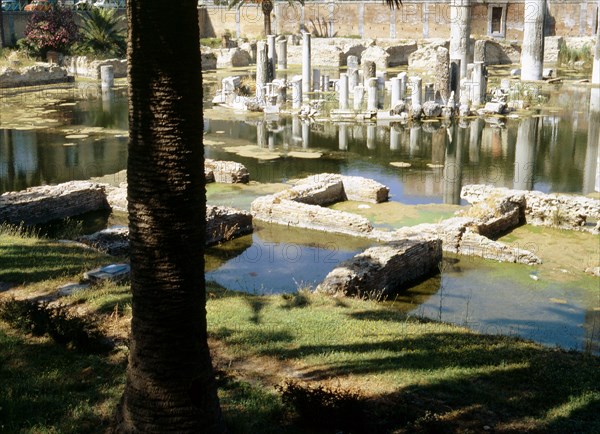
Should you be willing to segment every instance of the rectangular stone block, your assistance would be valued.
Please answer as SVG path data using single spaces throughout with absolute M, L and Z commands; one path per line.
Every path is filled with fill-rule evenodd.
M 439 271 L 438 265 L 442 259 L 441 240 L 423 241 L 407 240 L 370 248 L 341 264 L 329 273 L 323 282 L 317 287 L 317 291 L 333 294 L 353 295 L 362 297 L 366 296 L 375 298 L 389 296 L 416 283 L 423 280 Z

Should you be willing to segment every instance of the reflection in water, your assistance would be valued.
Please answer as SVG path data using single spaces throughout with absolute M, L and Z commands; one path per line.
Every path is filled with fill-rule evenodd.
M 473 119 L 453 126 L 431 121 L 421 124 L 388 126 L 359 124 L 309 123 L 296 117 L 280 117 L 276 122 L 211 119 L 211 110 L 206 111 L 204 121 L 206 136 L 213 142 L 224 142 L 226 146 L 212 145 L 206 147 L 206 157 L 238 161 L 247 166 L 254 182 L 277 183 L 312 174 L 326 172 L 363 176 L 374 179 L 390 187 L 392 200 L 407 204 L 460 203 L 461 185 L 474 183 L 557 192 L 589 193 L 600 190 L 600 139 L 598 109 L 590 114 L 573 110 L 573 101 L 595 101 L 588 89 L 563 88 L 552 97 L 541 117 L 517 119 Z M 462 323 L 483 331 L 501 331 L 531 337 L 541 342 L 581 348 L 584 334 L 598 330 L 598 312 L 589 308 L 597 305 L 578 284 L 561 285 L 543 281 L 544 292 L 530 286 L 529 269 L 522 266 L 497 265 L 488 261 L 471 262 L 462 260 L 440 278 L 433 279 L 410 291 L 403 300 L 412 311 L 435 318 Z M 294 291 L 301 281 L 312 283 L 319 281 L 338 263 L 367 247 L 367 242 L 280 227 L 265 226 L 254 234 L 207 251 L 207 276 L 232 289 L 255 291 Z M 93 177 L 117 172 L 125 168 L 127 156 L 127 138 L 105 133 L 75 140 L 65 140 L 66 132 L 59 129 L 19 130 L 7 126 L 0 130 L 0 192 L 23 189 L 30 186 Z M 63 125 L 76 129 L 93 126 L 122 130 L 127 130 L 127 102 L 122 92 L 101 94 L 97 91 L 89 98 L 79 98 L 75 106 L 57 106 L 55 115 Z M 258 146 L 281 157 L 270 161 L 232 154 L 224 149 L 229 142 Z M 232 194 L 229 205 L 246 204 L 265 191 L 257 188 L 244 194 Z M 309 159 L 288 156 L 288 151 L 311 148 L 324 154 L 321 158 Z M 548 297 L 577 299 L 566 305 L 548 304 Z M 412 167 L 399 169 L 389 162 L 409 162 Z
M 46 123 L 58 128 L 33 129 L 25 125 L 14 128 L 0 128 L 0 194 L 7 191 L 21 190 L 35 185 L 57 183 L 115 173 L 126 168 L 127 140 L 123 135 L 117 137 L 113 134 L 91 134 L 88 138 L 71 140 L 64 137 L 71 133 L 60 130 L 66 127 L 78 130 L 88 127 L 114 128 L 124 132 L 127 128 L 127 106 L 126 91 L 120 90 L 101 94 L 99 87 L 89 87 L 81 89 L 75 87 L 64 89 L 57 95 L 46 89 L 49 97 L 43 93 L 24 94 L 33 101 L 24 101 L 29 107 L 36 103 L 41 104 L 45 113 L 39 119 L 32 115 L 29 122 L 40 122 L 47 118 L 53 122 Z M 18 110 L 23 102 L 17 98 L 13 101 L 9 96 L 3 94 L 3 103 L 10 107 L 14 104 L 13 110 Z M 13 123 L 24 123 L 22 119 L 15 117 L 9 120 Z M 56 100 L 57 96 L 67 98 L 62 100 Z
M 585 195 L 595 191 L 600 193 L 600 103 L 593 103 L 591 102 L 600 100 L 600 87 L 591 89 L 589 121 L 586 152 L 582 191 Z
M 517 135 L 515 155 L 513 183 L 513 188 L 521 190 L 532 190 L 534 185 L 535 167 L 535 152 L 537 140 L 538 118 L 530 117 L 522 119 L 519 125 Z
M 426 203 L 459 203 L 460 188 L 465 184 L 482 183 L 511 188 L 535 189 L 547 192 L 580 193 L 592 191 L 584 186 L 584 171 L 589 180 L 596 177 L 594 167 L 598 148 L 588 144 L 588 123 L 579 122 L 580 129 L 574 131 L 568 121 L 572 115 L 554 113 L 550 116 L 507 119 L 503 122 L 475 119 L 447 126 L 437 122 L 414 124 L 409 127 L 354 124 L 314 123 L 304 122 L 296 117 L 280 119 L 275 126 L 266 131 L 263 123 L 245 123 L 222 120 L 212 120 L 207 128 L 207 137 L 217 141 L 224 141 L 225 135 L 211 136 L 216 130 L 226 131 L 231 137 L 264 147 L 282 157 L 268 163 L 246 156 L 232 155 L 218 146 L 206 147 L 208 158 L 237 160 L 247 166 L 253 179 L 259 182 L 279 182 L 321 172 L 334 172 L 369 177 L 389 186 L 394 200 L 409 204 Z M 303 147 L 323 153 L 321 158 L 311 160 L 287 156 L 287 152 Z M 409 170 L 399 170 L 388 163 L 402 161 L 412 164 Z M 554 137 L 561 146 L 550 145 Z

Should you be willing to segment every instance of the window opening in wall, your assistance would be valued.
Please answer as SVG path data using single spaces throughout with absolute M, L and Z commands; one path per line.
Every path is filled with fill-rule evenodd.
M 495 37 L 505 37 L 506 27 L 506 4 L 494 4 L 488 5 L 488 35 Z
M 494 33 L 502 33 L 502 22 L 503 8 L 501 7 L 492 7 L 491 28 L 491 32 Z

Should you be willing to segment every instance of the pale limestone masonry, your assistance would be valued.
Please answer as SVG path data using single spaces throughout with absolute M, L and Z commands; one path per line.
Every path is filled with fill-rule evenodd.
M 72 77 L 69 77 L 66 69 L 57 65 L 45 64 L 38 64 L 33 66 L 20 69 L 16 69 L 8 67 L 0 68 L 0 88 L 6 88 L 31 86 L 60 83 L 72 81 Z
M 248 212 L 226 207 L 206 205 L 206 240 L 205 242 L 207 246 L 218 244 L 253 232 L 252 217 Z M 113 256 L 127 256 L 129 253 L 129 229 L 126 227 L 112 227 L 100 231 L 93 234 L 80 237 L 78 241 Z
M 374 203 L 388 200 L 389 191 L 386 187 L 374 181 L 363 178 L 324 173 L 308 177 L 297 182 L 295 186 L 276 194 L 260 197 L 253 201 L 251 208 L 252 215 L 256 218 L 266 222 L 357 236 L 366 236 L 374 230 L 368 219 L 351 213 L 333 210 L 323 207 L 340 201 L 349 200 L 369 201 Z
M 600 200 L 585 197 L 562 194 L 547 194 L 537 191 L 515 190 L 504 188 L 498 188 L 487 185 L 468 185 L 462 187 L 461 197 L 474 205 L 481 202 L 500 199 L 519 204 L 526 223 L 538 226 L 546 226 L 567 229 L 589 231 L 595 233 L 600 232 Z
M 339 191 L 337 199 L 329 202 L 328 204 L 346 200 L 359 201 L 375 203 L 379 203 L 387 201 L 389 197 L 389 189 L 385 186 L 373 180 L 362 177 L 354 176 L 348 176 L 325 173 L 311 176 L 297 182 L 296 186 L 302 188 L 307 185 L 311 188 L 320 188 L 317 184 L 336 184 L 341 182 L 341 186 L 342 190 Z M 326 205 L 321 203 L 322 207 Z
M 248 183 L 250 178 L 249 172 L 245 166 L 240 163 L 228 161 L 205 159 L 205 171 L 207 182 L 226 183 Z
M 355 236 L 366 236 L 374 229 L 368 219 L 346 212 L 333 210 L 316 205 L 310 205 L 291 200 L 277 198 L 273 195 L 258 198 L 252 202 L 251 211 L 254 218 L 270 223 L 343 234 Z
M 227 207 L 206 205 L 206 245 L 212 245 L 227 241 L 253 232 L 252 216 L 249 212 Z
M 335 294 L 365 296 L 377 298 L 389 296 L 418 282 L 439 271 L 438 265 L 442 259 L 441 240 L 436 240 L 406 240 L 381 246 L 372 247 L 341 264 L 329 273 L 324 280 L 315 290 L 333 295 Z
M 127 76 L 127 61 L 123 59 L 90 60 L 85 56 L 65 56 L 62 61 L 62 64 L 66 67 L 69 74 L 79 77 L 84 77 L 99 80 L 101 77 L 101 66 L 113 66 L 114 76 L 116 78 L 123 78 Z
M 18 192 L 8 192 L 0 195 L 0 222 L 6 222 L 10 224 L 18 224 L 23 223 L 28 225 L 45 223 L 54 220 L 77 216 L 91 211 L 106 210 L 110 209 L 106 196 L 105 185 L 84 181 L 72 181 L 54 186 L 41 186 L 29 188 Z
M 467 256 L 475 256 L 500 262 L 522 263 L 528 265 L 534 265 L 542 263 L 541 259 L 531 252 L 526 250 L 512 247 L 504 243 L 496 241 L 477 233 L 479 221 L 475 218 L 465 217 L 454 217 L 435 224 L 422 224 L 415 226 L 403 228 L 393 232 L 385 233 L 381 231 L 373 231 L 371 237 L 383 241 L 399 240 L 408 238 L 425 240 L 440 239 L 442 243 L 442 251 Z

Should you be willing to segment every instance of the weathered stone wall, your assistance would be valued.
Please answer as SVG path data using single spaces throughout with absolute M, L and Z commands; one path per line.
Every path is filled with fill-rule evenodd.
M 462 187 L 461 197 L 471 203 L 477 205 L 483 202 L 505 198 L 511 202 L 520 204 L 522 214 L 528 224 L 566 229 L 586 230 L 594 232 L 600 232 L 600 200 L 581 196 L 558 194 L 547 194 L 537 191 L 513 190 L 485 185 L 468 185 Z
M 227 207 L 215 206 L 207 205 L 206 210 L 206 245 L 212 245 L 227 241 L 253 232 L 252 215 L 248 212 Z
M 253 232 L 252 217 L 250 213 L 231 208 L 225 207 L 207 205 L 206 210 L 206 246 L 212 245 L 227 241 Z M 93 234 L 80 237 L 77 241 L 83 243 L 110 255 L 121 256 L 129 255 L 129 229 L 126 227 L 112 227 L 100 231 Z
M 294 3 L 280 2 L 276 3 L 272 21 L 273 30 L 279 33 L 299 33 L 302 28 L 326 36 L 350 36 L 364 38 L 449 38 L 450 11 L 449 3 L 444 1 L 422 2 L 415 0 L 405 0 L 399 10 L 391 10 L 382 2 L 358 1 L 329 2 L 323 1 L 307 2 L 304 7 Z M 253 4 L 238 9 L 208 5 L 199 9 L 199 20 L 202 37 L 220 36 L 227 30 L 236 36 L 260 37 L 263 30 L 263 17 L 259 5 Z M 597 3 L 592 1 L 549 0 L 546 23 L 546 35 L 577 36 L 594 35 Z M 506 3 L 473 3 L 471 9 L 471 23 L 472 35 L 487 36 L 489 28 L 489 7 L 506 5 L 505 28 L 505 39 L 522 41 L 525 10 L 524 0 L 513 1 Z
M 65 56 L 62 61 L 62 63 L 67 69 L 70 74 L 80 77 L 83 77 L 100 80 L 101 66 L 113 66 L 114 78 L 123 78 L 127 76 L 127 61 L 123 59 L 91 60 L 84 56 Z
M 280 199 L 273 196 L 264 196 L 254 200 L 251 205 L 251 212 L 254 218 L 270 223 L 336 233 L 346 234 L 356 236 L 366 236 L 374 229 L 368 219 L 354 214 L 322 207 L 317 205 L 310 205 L 286 199 Z
M 0 88 L 6 88 L 31 86 L 60 83 L 72 81 L 72 77 L 68 76 L 66 68 L 60 67 L 56 65 L 46 64 L 40 64 L 18 70 L 9 67 L 5 68 L 0 68 Z
M 226 183 L 248 183 L 250 178 L 249 172 L 245 166 L 240 163 L 228 161 L 205 159 L 205 165 L 204 165 L 207 182 Z
M 106 198 L 105 185 L 83 181 L 72 181 L 54 186 L 45 186 L 33 187 L 23 191 L 3 193 L 0 197 L 0 222 L 6 222 L 12 224 L 18 224 L 22 222 L 28 225 L 44 223 L 59 219 L 76 216 L 89 212 L 110 208 Z
M 370 248 L 341 264 L 329 273 L 316 290 L 330 294 L 336 294 L 381 297 L 379 296 L 389 296 L 422 280 L 439 271 L 438 265 L 442 259 L 441 240 L 420 241 L 406 240 Z

